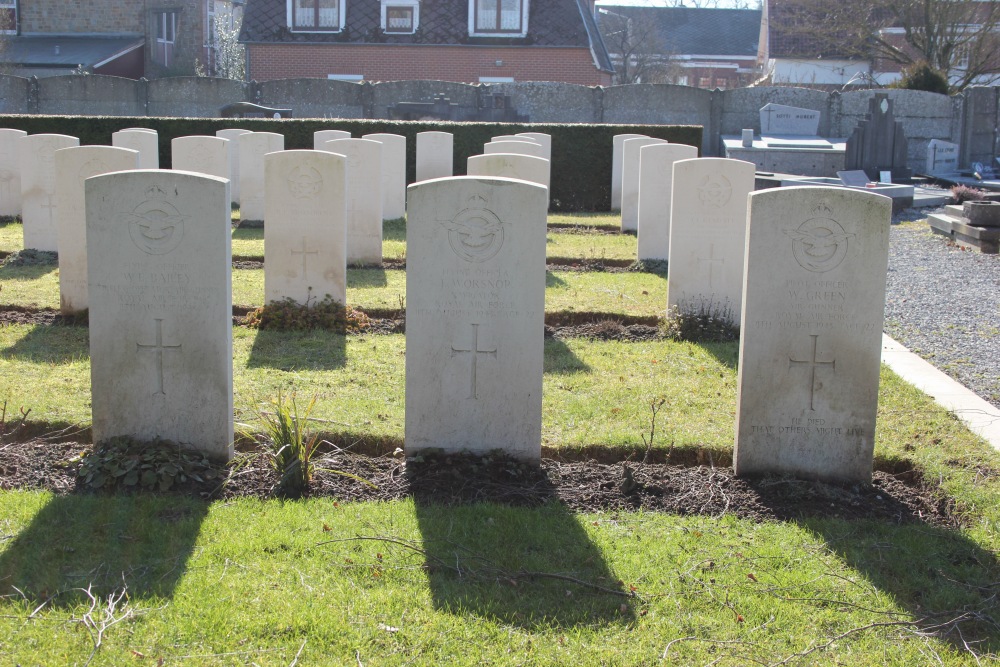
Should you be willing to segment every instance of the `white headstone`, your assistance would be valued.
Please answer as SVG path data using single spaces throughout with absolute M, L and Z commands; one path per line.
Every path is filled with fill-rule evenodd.
M 227 180 L 179 171 L 127 171 L 94 177 L 86 182 L 90 344 L 94 443 L 99 443 L 118 435 L 143 440 L 166 439 L 216 458 L 229 459 L 233 453 L 233 401 L 231 275 L 230 197 Z
M 928 145 L 926 163 L 925 167 L 927 175 L 954 173 L 958 171 L 958 163 L 960 146 L 957 144 L 937 139 L 931 139 Z
M 343 305 L 346 299 L 346 161 L 343 156 L 323 151 L 292 150 L 269 154 L 265 160 L 267 190 L 265 226 L 265 302 L 270 303 L 289 298 L 301 304 L 315 305 L 328 295 Z
M 623 142 L 622 155 L 622 171 L 621 230 L 635 232 L 638 228 L 638 207 L 640 183 L 640 150 L 643 146 L 669 143 L 663 140 L 645 137 L 628 139 Z
M 453 134 L 444 132 L 421 132 L 416 135 L 416 181 L 420 181 L 446 177 L 451 177 L 453 173 Z
M 265 210 L 264 156 L 269 153 L 284 150 L 284 136 L 276 133 L 260 132 L 252 132 L 240 136 L 237 140 L 239 144 L 240 174 L 240 222 L 263 220 Z
M 75 137 L 56 134 L 38 134 L 22 137 L 18 143 L 21 172 L 21 187 L 23 238 L 25 248 L 54 252 L 58 251 L 56 184 L 54 154 L 56 150 L 78 146 L 80 141 Z
M 637 255 L 639 260 L 667 260 L 669 256 L 669 244 L 673 166 L 676 161 L 697 158 L 698 148 L 689 145 L 665 143 L 642 147 L 640 151 L 640 187 L 639 191 Z
M 706 315 L 738 325 L 740 321 L 743 282 L 747 211 L 747 196 L 754 190 L 755 164 L 748 162 L 723 158 L 697 158 L 674 162 L 668 273 L 668 308 L 676 308 L 683 315 Z
M 408 189 L 407 318 L 405 444 L 408 455 L 427 448 L 481 452 L 499 449 L 519 458 L 536 461 L 540 458 L 547 191 L 543 187 L 522 181 L 467 176 L 415 184 Z
M 739 365 L 735 465 L 737 475 L 788 474 L 802 477 L 865 483 L 871 482 L 892 200 L 881 195 L 842 188 L 795 187 L 766 190 L 751 195 Z
M 347 264 L 382 264 L 382 222 L 381 165 L 382 143 L 366 139 L 342 139 L 327 142 L 324 150 L 345 156 L 347 165 Z
M 772 103 L 768 103 L 760 109 L 759 115 L 762 135 L 788 135 L 817 136 L 820 118 L 820 111 Z
M 314 131 L 314 150 L 324 150 L 325 142 L 340 139 L 346 139 L 351 138 L 351 132 L 340 130 L 320 130 L 318 131 Z
M 529 155 L 496 153 L 484 155 L 470 156 L 467 161 L 467 175 L 472 176 L 500 177 L 524 180 L 548 187 L 549 165 L 547 160 Z
M 534 132 L 527 132 L 525 133 L 519 133 L 512 136 L 522 138 L 528 138 L 541 144 L 545 149 L 546 153 L 543 157 L 551 161 L 551 156 L 552 140 L 551 135 L 546 133 Z
M 523 154 L 539 158 L 546 159 L 546 149 L 540 144 L 535 142 L 506 140 L 494 140 L 484 145 L 484 154 L 503 153 Z
M 85 180 L 93 176 L 119 171 L 138 169 L 139 155 L 135 150 L 105 146 L 91 146 L 87 145 L 57 150 L 54 154 L 57 184 L 56 199 L 60 301 L 60 310 L 63 315 L 69 316 L 81 313 L 88 309 Z
M 522 135 L 509 134 L 507 135 L 496 135 L 491 138 L 491 142 L 498 141 L 527 141 L 541 145 L 541 142 L 529 137 L 526 137 Z
M 392 220 L 404 217 L 406 212 L 406 137 L 401 135 L 382 133 L 363 135 L 363 139 L 379 141 L 382 145 L 382 183 L 383 219 Z
M 230 149 L 231 141 L 220 137 L 192 135 L 174 138 L 171 143 L 171 165 L 173 170 L 188 171 L 228 179 L 230 175 Z
M 216 131 L 216 136 L 230 141 L 229 147 L 230 167 L 229 174 L 232 203 L 236 204 L 240 203 L 239 153 L 239 144 L 238 137 L 243 134 L 249 134 L 250 130 L 234 129 L 225 129 Z
M 645 135 L 637 134 L 622 134 L 613 136 L 612 172 L 611 191 L 611 210 L 616 211 L 621 210 L 622 192 L 622 178 L 623 142 L 628 139 L 639 138 L 645 137 Z
M 8 216 L 16 217 L 21 215 L 21 181 L 18 148 L 20 138 L 27 136 L 26 132 L 20 130 L 1 128 L 0 133 L 0 217 Z
M 116 147 L 125 148 L 139 152 L 141 169 L 159 169 L 159 146 L 158 135 L 155 130 L 143 128 L 129 128 L 112 133 L 112 146 Z

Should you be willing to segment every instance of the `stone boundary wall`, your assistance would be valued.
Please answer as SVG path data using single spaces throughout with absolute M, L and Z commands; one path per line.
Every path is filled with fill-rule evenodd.
M 389 107 L 399 102 L 425 101 L 443 93 L 454 103 L 470 109 L 492 105 L 492 94 L 509 95 L 515 108 L 535 123 L 695 124 L 705 126 L 701 151 L 704 156 L 721 155 L 721 135 L 738 135 L 744 127 L 760 131 L 758 110 L 769 102 L 820 110 L 820 136 L 847 137 L 867 110 L 872 91 L 828 92 L 792 87 L 762 87 L 712 91 L 668 84 L 635 84 L 603 88 L 561 83 L 529 82 L 473 85 L 438 81 L 349 82 L 319 79 L 289 79 L 255 83 L 190 76 L 137 81 L 97 75 L 72 75 L 28 79 L 0 74 L 0 113 L 204 117 L 217 117 L 220 107 L 239 100 L 292 109 L 296 118 L 386 119 Z M 917 172 L 923 171 L 927 145 L 932 138 L 961 144 L 961 166 L 977 161 L 990 162 L 1000 148 L 1000 88 L 974 87 L 952 97 L 917 91 L 887 89 L 909 141 L 909 166 Z

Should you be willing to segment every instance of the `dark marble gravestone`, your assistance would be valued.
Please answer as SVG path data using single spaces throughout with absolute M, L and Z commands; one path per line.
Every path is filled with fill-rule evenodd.
M 864 120 L 859 123 L 846 143 L 845 170 L 864 170 L 871 181 L 879 181 L 880 171 L 891 171 L 894 182 L 912 178 L 912 171 L 907 166 L 907 142 L 901 123 L 894 119 L 893 110 L 893 102 L 886 93 L 876 93 L 869 103 L 869 111 Z

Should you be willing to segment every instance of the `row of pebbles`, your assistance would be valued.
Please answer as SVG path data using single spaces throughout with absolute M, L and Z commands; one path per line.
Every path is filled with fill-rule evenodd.
M 897 216 L 891 229 L 885 317 L 885 332 L 995 406 L 1000 407 L 1000 255 L 990 255 L 964 249 L 943 236 L 934 234 L 928 225 L 921 222 L 929 211 L 912 209 Z

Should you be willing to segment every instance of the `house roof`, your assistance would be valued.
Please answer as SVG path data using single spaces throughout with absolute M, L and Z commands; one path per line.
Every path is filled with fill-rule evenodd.
M 529 4 L 528 35 L 522 38 L 470 37 L 468 33 L 469 0 L 420 0 L 418 31 L 413 34 L 386 34 L 380 30 L 381 14 L 380 0 L 346 0 L 345 30 L 334 33 L 293 33 L 287 27 L 286 0 L 247 0 L 240 38 L 245 43 L 417 44 L 424 45 L 484 45 L 589 48 L 592 52 L 598 69 L 613 72 L 611 61 L 591 15 L 586 8 L 587 0 L 534 0 Z
M 13 36 L 8 38 L 1 58 L 5 63 L 34 68 L 60 68 L 73 69 L 80 66 L 91 67 L 119 56 L 130 50 L 144 46 L 145 38 L 132 36 L 98 37 L 56 36 Z
M 849 3 L 818 3 L 813 0 L 767 0 L 768 57 L 776 58 L 851 58 L 864 51 L 867 37 L 837 30 L 835 26 L 843 23 L 843 18 L 831 15 L 835 11 L 859 11 Z
M 617 29 L 617 20 L 612 14 L 619 14 L 633 20 L 655 25 L 663 48 L 676 55 L 718 55 L 754 57 L 757 55 L 762 11 L 757 10 L 603 5 L 598 6 L 598 23 L 603 31 Z

